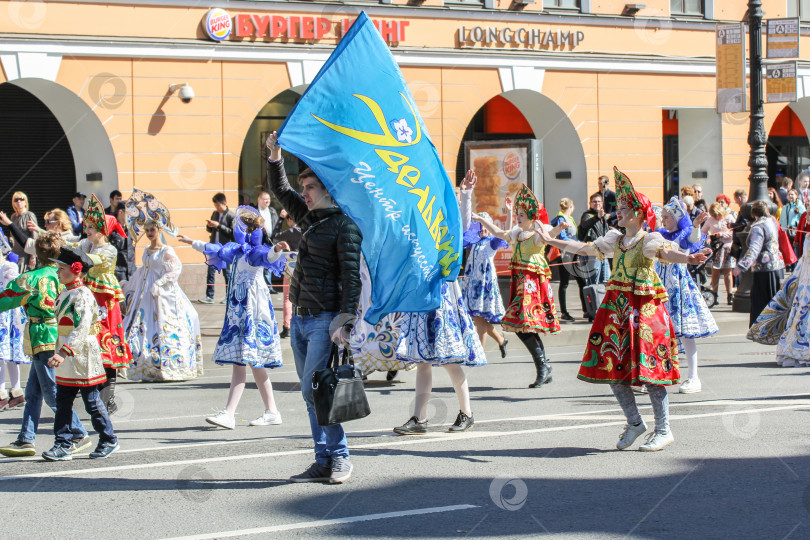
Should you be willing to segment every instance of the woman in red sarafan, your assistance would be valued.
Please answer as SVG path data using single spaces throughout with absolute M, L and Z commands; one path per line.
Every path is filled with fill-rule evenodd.
M 495 236 L 508 242 L 515 248 L 509 266 L 511 273 L 510 300 L 502 321 L 502 327 L 505 332 L 514 332 L 530 352 L 536 367 L 536 380 L 528 387 L 539 388 L 552 381 L 550 363 L 546 356 L 544 346 L 539 333 L 557 334 L 561 331 L 551 287 L 551 271 L 544 255 L 546 246 L 537 233 L 541 229 L 555 236 L 568 225 L 564 222 L 554 228 L 550 226 L 546 210 L 527 186 L 523 184 L 515 200 L 517 226 L 508 231 L 503 231 L 488 219 L 477 214 L 472 217 L 478 221 Z
M 653 407 L 656 423 L 655 430 L 641 447 L 640 451 L 658 451 L 675 441 L 669 427 L 667 386 L 679 383 L 680 379 L 675 332 L 665 305 L 668 294 L 654 268 L 656 258 L 662 262 L 696 264 L 706 259 L 705 251 L 689 255 L 682 252 L 656 232 L 647 232 L 642 229 L 645 222 L 655 229 L 655 218 L 649 198 L 635 191 L 629 179 L 614 167 L 618 205 L 617 211 L 618 225 L 625 228 L 625 233 L 614 230 L 591 243 L 585 243 L 543 238 L 545 242 L 560 249 L 601 258 L 614 256 L 614 267 L 604 298 L 595 318 L 578 375 L 582 381 L 609 384 L 625 414 L 628 422 L 616 447 L 621 450 L 629 448 L 647 429 L 639 412 L 631 386 L 646 385 Z
M 123 320 L 119 303 L 124 299 L 121 287 L 114 273 L 117 255 L 117 251 L 107 240 L 108 235 L 114 231 L 122 236 L 126 236 L 120 224 L 115 217 L 105 214 L 101 202 L 92 194 L 83 223 L 84 231 L 88 238 L 79 241 L 78 248 L 88 254 L 94 265 L 84 279 L 85 284 L 93 294 L 99 306 L 102 318 L 99 322 L 101 330 L 97 335 L 107 378 L 107 382 L 101 392 L 101 397 L 108 409 L 110 415 L 118 409 L 114 399 L 116 370 L 128 367 L 132 360 L 131 352 L 124 338 Z

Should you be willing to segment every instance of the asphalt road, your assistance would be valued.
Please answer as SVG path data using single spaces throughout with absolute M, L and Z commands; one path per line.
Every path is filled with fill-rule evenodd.
M 0 460 L 0 491 L 6 492 L 2 528 L 14 537 L 133 538 L 329 538 L 333 537 L 450 538 L 464 537 L 531 538 L 546 535 L 561 538 L 810 538 L 810 370 L 775 367 L 772 348 L 746 342 L 747 315 L 733 314 L 724 305 L 715 311 L 722 332 L 699 342 L 703 393 L 684 395 L 670 392 L 672 427 L 676 442 L 658 454 L 614 449 L 625 420 L 607 386 L 579 382 L 575 376 L 589 328 L 585 322 L 565 325 L 562 334 L 545 339 L 554 367 L 554 382 L 540 391 L 526 388 L 534 372 L 528 355 L 516 338 L 510 341 L 508 358 L 501 360 L 493 342 L 486 344 L 490 365 L 468 370 L 476 426 L 464 435 L 445 433 L 459 408 L 445 373 L 436 369 L 430 412 L 431 434 L 414 438 L 398 437 L 390 430 L 410 417 L 414 396 L 414 372 L 400 373 L 396 382 L 386 383 L 382 374 L 374 374 L 366 387 L 373 415 L 347 425 L 355 472 L 345 485 L 291 484 L 285 479 L 307 467 L 313 459 L 308 424 L 288 344 L 285 340 L 285 366 L 270 373 L 284 422 L 281 426 L 249 427 L 247 422 L 261 413 L 261 397 L 250 382 L 239 408 L 237 429 L 230 431 L 212 428 L 202 418 L 225 402 L 231 371 L 208 364 L 204 378 L 182 384 L 119 384 L 119 412 L 112 417 L 122 448 L 108 460 L 92 461 L 85 455 L 65 463 L 49 463 L 37 458 Z M 199 306 L 209 356 L 219 330 L 223 307 Z M 0 413 L 0 443 L 12 442 L 18 430 L 21 410 Z M 48 449 L 53 441 L 50 410 L 39 427 L 38 452 Z M 653 420 L 648 398 L 638 398 L 649 426 Z

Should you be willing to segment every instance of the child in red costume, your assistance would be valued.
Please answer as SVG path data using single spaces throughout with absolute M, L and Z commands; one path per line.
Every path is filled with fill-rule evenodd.
M 625 228 L 625 234 L 615 230 L 589 244 L 551 238 L 544 230 L 540 233 L 546 243 L 561 249 L 600 258 L 614 255 L 614 267 L 605 296 L 595 318 L 578 377 L 587 382 L 609 384 L 625 414 L 628 422 L 616 447 L 621 450 L 629 448 L 647 429 L 639 413 L 631 386 L 647 385 L 657 424 L 655 430 L 641 447 L 640 451 L 658 451 L 675 441 L 669 427 L 667 386 L 680 383 L 680 375 L 677 354 L 678 346 L 673 326 L 666 308 L 668 293 L 654 269 L 655 259 L 672 263 L 698 264 L 706 259 L 705 251 L 687 255 L 656 232 L 647 232 L 642 229 L 645 222 L 655 229 L 655 218 L 649 198 L 637 192 L 624 174 L 614 168 L 618 204 L 617 211 L 618 225 Z

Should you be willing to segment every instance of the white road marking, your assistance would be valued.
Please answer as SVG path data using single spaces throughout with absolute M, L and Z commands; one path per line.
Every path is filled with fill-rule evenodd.
M 354 450 L 404 446 L 419 444 L 449 442 L 467 439 L 479 439 L 526 435 L 542 433 L 571 431 L 624 425 L 626 420 L 595 423 L 497 432 L 468 432 L 456 434 L 431 434 L 419 437 L 403 438 L 398 437 L 393 441 L 364 444 L 352 446 Z M 19 479 L 62 477 L 84 474 L 95 474 L 106 472 L 157 468 L 207 463 L 213 463 L 296 455 L 307 455 L 312 453 L 312 448 L 294 450 L 185 460 L 157 462 L 127 465 L 47 472 L 0 477 L 0 481 Z M 810 401 L 805 403 L 767 408 L 754 408 L 690 415 L 671 415 L 670 420 L 682 420 L 743 414 L 773 412 L 777 411 L 810 408 Z
M 164 540 L 205 540 L 286 531 L 352 523 L 434 513 L 439 513 L 479 508 L 475 505 L 464 504 L 458 505 L 391 512 L 315 521 L 297 523 L 248 529 L 237 530 L 170 538 Z

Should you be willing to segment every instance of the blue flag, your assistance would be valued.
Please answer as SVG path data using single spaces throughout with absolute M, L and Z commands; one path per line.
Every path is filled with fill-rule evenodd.
M 356 222 L 363 235 L 362 250 L 372 279 L 371 306 L 364 318 L 373 325 L 387 313 L 429 311 L 439 308 L 442 282 L 456 280 L 460 268 L 462 243 L 461 217 L 453 186 L 442 164 L 404 79 L 389 49 L 367 15 L 362 12 L 317 75 L 279 130 L 279 145 L 302 160 L 313 169 L 343 211 Z

